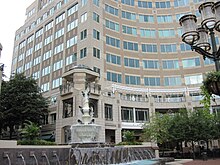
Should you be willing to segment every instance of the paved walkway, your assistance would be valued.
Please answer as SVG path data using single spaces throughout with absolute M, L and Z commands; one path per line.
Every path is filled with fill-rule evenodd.
M 177 159 L 173 162 L 165 163 L 168 165 L 220 165 L 220 159 L 209 159 L 206 161 L 200 160 L 184 159 L 180 160 L 182 159 Z
M 199 160 L 195 160 L 190 162 L 184 163 L 182 164 L 187 165 L 220 165 L 220 159 L 208 159 L 207 161 Z

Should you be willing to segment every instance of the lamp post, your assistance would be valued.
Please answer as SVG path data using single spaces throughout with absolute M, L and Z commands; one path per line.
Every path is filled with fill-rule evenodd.
M 212 59 L 215 63 L 215 65 L 216 71 L 220 71 L 220 48 L 217 49 L 214 30 L 220 32 L 220 1 L 219 1 L 215 3 L 213 2 L 206 2 L 200 5 L 199 7 L 199 11 L 201 14 L 201 25 L 197 26 L 196 21 L 197 23 L 197 19 L 195 15 L 191 14 L 186 15 L 180 18 L 179 22 L 183 29 L 182 41 L 191 46 L 192 50 L 193 50 L 202 55 L 203 55 L 204 60 L 207 56 L 207 58 Z M 211 46 L 208 40 L 208 34 L 209 34 L 211 41 Z M 210 52 L 212 48 L 212 52 L 210 54 Z

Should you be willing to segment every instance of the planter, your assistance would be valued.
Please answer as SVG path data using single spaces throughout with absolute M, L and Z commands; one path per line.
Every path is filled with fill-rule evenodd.
M 212 94 L 219 95 L 220 97 L 220 71 L 213 71 L 208 73 L 206 78 L 203 82 L 203 89 L 209 93 L 211 96 Z

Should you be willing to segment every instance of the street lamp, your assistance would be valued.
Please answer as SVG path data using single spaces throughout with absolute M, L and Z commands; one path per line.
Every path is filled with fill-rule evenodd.
M 219 1 L 215 3 L 213 2 L 206 2 L 200 5 L 199 7 L 199 11 L 201 14 L 201 25 L 197 26 L 196 21 L 197 23 L 197 19 L 195 15 L 191 14 L 186 15 L 181 17 L 179 21 L 181 26 L 183 27 L 183 30 L 182 41 L 191 46 L 192 50 L 194 50 L 198 53 L 204 56 L 204 60 L 206 57 L 212 59 L 215 63 L 216 71 L 220 71 L 220 63 L 219 65 L 220 57 L 220 48 L 217 49 L 214 30 L 220 32 L 220 1 Z M 208 33 L 210 36 L 211 42 L 211 46 L 208 40 Z M 212 53 L 208 52 L 212 49 Z

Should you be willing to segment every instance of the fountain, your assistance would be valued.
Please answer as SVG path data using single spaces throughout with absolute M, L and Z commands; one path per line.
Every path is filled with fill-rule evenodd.
M 79 107 L 82 114 L 82 120 L 78 119 L 78 123 L 71 126 L 71 144 L 82 143 L 99 143 L 98 134 L 101 128 L 101 126 L 94 123 L 95 121 L 95 119 L 93 117 L 93 109 L 89 107 L 89 97 L 90 93 L 88 89 L 88 88 L 84 91 L 86 92 L 82 92 L 83 98 L 83 107 Z

